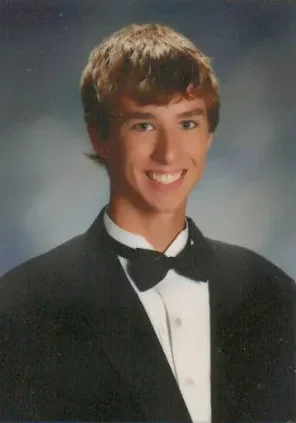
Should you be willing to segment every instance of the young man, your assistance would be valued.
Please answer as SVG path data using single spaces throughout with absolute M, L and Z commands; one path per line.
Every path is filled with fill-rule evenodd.
M 93 157 L 106 167 L 110 178 L 110 201 L 87 232 L 49 252 L 20 266 L 2 277 L 0 290 L 1 366 L 0 379 L 2 383 L 0 414 L 1 420 L 185 422 L 252 422 L 296 420 L 295 391 L 295 284 L 286 274 L 265 259 L 246 249 L 205 238 L 186 214 L 187 196 L 201 177 L 219 115 L 219 98 L 217 81 L 208 59 L 187 39 L 165 25 L 129 25 L 114 34 L 93 51 L 82 76 L 81 91 L 87 127 L 95 153 Z

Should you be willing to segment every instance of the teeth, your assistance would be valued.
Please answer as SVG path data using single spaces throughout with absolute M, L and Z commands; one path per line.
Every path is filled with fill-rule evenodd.
M 182 171 L 176 174 L 158 174 L 154 172 L 151 172 L 148 174 L 151 179 L 155 180 L 164 184 L 169 184 L 177 180 L 181 177 L 182 173 Z

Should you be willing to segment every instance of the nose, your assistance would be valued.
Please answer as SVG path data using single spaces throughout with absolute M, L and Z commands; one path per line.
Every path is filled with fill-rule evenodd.
M 153 159 L 158 162 L 164 164 L 170 164 L 176 162 L 180 157 L 180 140 L 177 131 L 171 128 L 162 128 L 158 130 L 156 142 L 153 154 Z

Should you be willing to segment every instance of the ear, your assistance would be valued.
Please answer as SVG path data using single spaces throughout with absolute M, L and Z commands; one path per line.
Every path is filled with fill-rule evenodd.
M 103 138 L 101 133 L 100 132 L 96 127 L 92 126 L 88 125 L 90 126 L 87 126 L 87 129 L 93 148 L 98 155 L 103 158 L 103 159 L 108 160 L 109 155 L 110 151 L 110 146 L 108 140 L 108 139 Z
M 211 147 L 213 140 L 213 133 L 210 133 L 209 136 L 207 144 L 207 149 L 209 150 Z

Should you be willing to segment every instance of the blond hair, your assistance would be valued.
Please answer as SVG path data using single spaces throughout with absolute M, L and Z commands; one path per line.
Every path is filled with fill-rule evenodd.
M 206 56 L 187 38 L 166 25 L 156 24 L 131 24 L 114 33 L 92 51 L 81 78 L 81 95 L 84 111 L 84 117 L 87 125 L 95 127 L 99 130 L 103 138 L 108 138 L 108 123 L 116 100 L 124 94 L 141 104 L 166 104 L 177 94 L 188 96 L 187 90 L 190 85 L 197 96 L 202 96 L 206 105 L 210 132 L 215 130 L 219 120 L 219 110 L 220 104 L 217 80 L 210 63 L 210 59 Z M 89 156 L 106 165 L 103 159 L 94 154 Z

